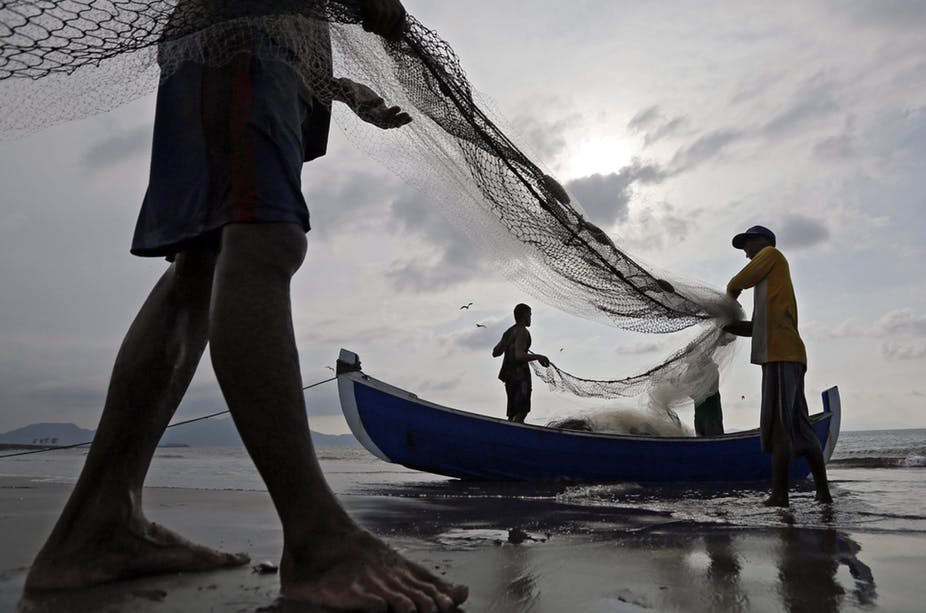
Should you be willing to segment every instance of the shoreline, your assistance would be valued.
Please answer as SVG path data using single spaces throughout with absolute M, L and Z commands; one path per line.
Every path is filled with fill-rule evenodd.
M 339 498 L 357 520 L 408 557 L 450 580 L 470 585 L 470 597 L 463 610 L 479 612 L 643 611 L 780 610 L 918 610 L 920 571 L 926 564 L 926 535 L 920 532 L 847 530 L 838 528 L 810 528 L 791 525 L 750 527 L 680 520 L 668 513 L 634 508 L 602 509 L 541 499 L 490 497 L 459 498 L 347 494 Z M 148 577 L 72 592 L 22 598 L 22 584 L 29 564 L 52 526 L 72 486 L 20 478 L 0 477 L 0 524 L 6 545 L 0 554 L 0 609 L 14 611 L 131 611 L 280 610 L 314 610 L 277 601 L 278 576 L 253 573 L 249 567 L 209 572 Z M 145 488 L 146 515 L 194 540 L 226 551 L 248 551 L 253 564 L 278 561 L 283 538 L 269 496 L 261 491 Z

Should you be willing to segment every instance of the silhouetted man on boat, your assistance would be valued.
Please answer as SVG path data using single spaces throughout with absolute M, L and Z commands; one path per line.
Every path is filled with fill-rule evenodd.
M 241 33 L 238 21 L 220 22 L 226 33 L 250 46 L 225 58 L 218 65 L 187 60 L 161 82 L 158 92 L 150 181 L 132 247 L 133 254 L 167 257 L 172 261 L 135 318 L 117 356 L 99 428 L 78 481 L 54 529 L 33 564 L 25 583 L 26 590 L 72 589 L 145 574 L 201 571 L 246 564 L 248 556 L 221 552 L 191 542 L 146 518 L 142 508 L 143 482 L 156 446 L 186 391 L 208 342 L 215 373 L 237 429 L 269 492 L 284 529 L 280 581 L 282 595 L 329 609 L 360 611 L 448 611 L 467 598 L 467 588 L 446 583 L 421 566 L 407 560 L 351 519 L 326 484 L 311 443 L 291 314 L 290 280 L 302 263 L 307 249 L 308 212 L 301 190 L 300 172 L 303 161 L 325 154 L 330 102 L 306 98 L 293 65 L 272 59 L 293 55 L 259 26 Z M 380 127 L 399 127 L 411 119 L 361 85 L 342 79 L 335 99 L 347 103 L 362 118 Z M 364 28 L 389 39 L 399 38 L 405 25 L 405 10 L 399 0 L 358 0 Z M 318 56 L 296 60 L 331 65 L 328 23 L 292 20 L 292 26 L 311 30 L 298 36 L 318 36 Z M 213 3 L 180 2 L 175 10 L 212 10 Z
M 694 423 L 695 431 L 698 436 L 719 436 L 724 434 L 723 417 L 721 399 L 719 388 L 719 369 L 715 361 L 707 359 L 703 376 L 707 377 L 709 382 L 707 389 L 702 393 L 693 397 L 694 403 Z
M 532 389 L 529 362 L 537 360 L 544 367 L 550 366 L 548 358 L 543 355 L 530 353 L 531 337 L 527 328 L 531 325 L 531 309 L 528 305 L 521 303 L 514 307 L 515 324 L 504 333 L 492 352 L 493 357 L 504 355 L 498 378 L 504 382 L 507 398 L 507 417 L 509 421 L 523 423 L 530 408 Z
M 733 334 L 752 337 L 751 362 L 762 366 L 762 394 L 760 424 L 762 450 L 772 454 L 772 493 L 764 503 L 768 506 L 789 506 L 788 475 L 792 457 L 805 457 L 811 469 L 816 487 L 816 500 L 825 503 L 833 502 L 828 487 L 825 463 L 819 441 L 811 426 L 804 391 L 804 376 L 807 364 L 805 347 L 798 331 L 798 312 L 788 262 L 776 246 L 776 236 L 768 228 L 756 225 L 732 238 L 733 247 L 744 251 L 750 262 L 727 284 L 727 293 L 736 300 L 744 289 L 754 288 L 754 310 L 752 320 L 731 323 L 723 329 Z

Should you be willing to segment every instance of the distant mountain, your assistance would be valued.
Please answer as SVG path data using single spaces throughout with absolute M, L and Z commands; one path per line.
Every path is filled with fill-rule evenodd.
M 72 423 L 39 423 L 30 425 L 5 433 L 0 433 L 0 444 L 58 445 L 60 446 L 77 444 L 92 440 L 95 431 L 80 428 Z
M 168 429 L 161 441 L 160 445 L 185 445 L 193 447 L 239 447 L 243 445 L 230 417 L 220 417 L 187 424 Z M 71 423 L 41 423 L 27 426 L 5 433 L 0 433 L 0 444 L 53 445 L 72 445 L 92 441 L 95 431 L 80 428 Z M 317 446 L 339 446 L 358 444 L 353 434 L 331 435 L 311 431 L 313 443 Z

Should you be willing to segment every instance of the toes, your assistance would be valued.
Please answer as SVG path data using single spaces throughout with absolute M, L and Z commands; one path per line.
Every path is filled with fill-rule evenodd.
M 455 605 L 458 605 L 464 602 L 468 597 L 468 587 L 464 585 L 450 585 L 450 597 Z
M 437 613 L 439 609 L 436 600 L 438 595 L 432 586 L 421 585 L 411 576 L 405 578 L 405 582 L 398 578 L 395 582 L 397 590 L 404 594 L 415 603 L 416 607 L 410 610 L 422 613 Z
M 419 604 L 425 603 L 426 594 L 420 593 L 421 598 L 414 600 L 410 596 L 415 596 L 416 590 L 411 589 L 404 585 L 399 578 L 388 573 L 384 578 L 373 575 L 368 575 L 366 583 L 370 586 L 369 590 L 382 597 L 389 605 L 391 610 L 400 613 L 414 613 L 418 611 L 425 613 L 432 613 L 436 611 L 433 601 L 428 600 L 430 607 L 419 608 Z
M 446 582 L 437 577 L 424 568 L 419 565 L 409 562 L 408 567 L 418 581 L 432 586 L 438 592 L 452 601 L 452 607 L 465 601 L 468 596 L 468 587 L 461 585 L 457 585 Z M 444 605 L 439 602 L 443 608 Z
M 408 561 L 403 569 L 395 576 L 392 582 L 418 604 L 418 611 L 427 612 L 450 611 L 465 600 L 468 594 L 468 589 L 464 586 L 455 586 L 444 582 L 433 575 L 422 567 Z

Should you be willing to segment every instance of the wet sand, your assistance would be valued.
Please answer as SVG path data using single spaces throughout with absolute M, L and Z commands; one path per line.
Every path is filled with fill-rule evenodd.
M 470 598 L 463 610 L 477 612 L 734 611 L 922 611 L 922 579 L 926 566 L 926 538 L 921 532 L 842 530 L 835 528 L 802 528 L 789 525 L 789 512 L 782 512 L 780 527 L 747 527 L 673 520 L 669 514 L 638 509 L 604 509 L 539 500 L 483 496 L 469 500 L 461 497 L 373 495 L 341 495 L 341 500 L 360 522 L 386 539 L 408 557 L 453 580 L 470 585 Z M 0 611 L 124 611 L 155 612 L 218 611 L 320 611 L 277 600 L 278 576 L 256 573 L 249 567 L 214 572 L 148 577 L 85 590 L 25 598 L 21 591 L 26 570 L 58 515 L 71 486 L 0 477 Z M 253 563 L 278 560 L 282 537 L 271 503 L 264 492 L 147 488 L 144 493 L 148 517 L 206 545 L 250 553 Z M 818 512 L 801 498 L 794 504 Z

